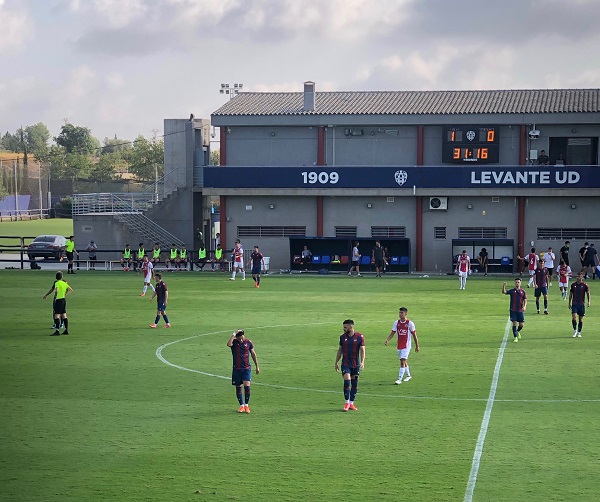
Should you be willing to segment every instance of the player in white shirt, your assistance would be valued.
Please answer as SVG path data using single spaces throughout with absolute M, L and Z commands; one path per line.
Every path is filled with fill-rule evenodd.
M 148 285 L 155 293 L 155 289 L 151 282 L 153 278 L 154 274 L 153 270 L 154 266 L 152 262 L 150 262 L 147 256 L 144 256 L 142 264 L 142 271 L 144 275 L 144 284 L 142 292 L 139 296 L 145 296 Z
M 414 323 L 406 317 L 408 311 L 406 307 L 399 308 L 399 319 L 394 322 L 391 332 L 383 344 L 387 346 L 392 337 L 397 334 L 397 343 L 398 355 L 400 362 L 400 367 L 398 380 L 394 381 L 396 385 L 402 384 L 403 378 L 405 382 L 412 379 L 407 361 L 411 348 L 411 335 L 415 345 L 415 352 L 419 352 L 419 344 Z
M 471 265 L 470 258 L 467 254 L 467 250 L 463 250 L 461 256 L 460 254 L 457 260 L 456 271 L 458 272 L 459 278 L 459 289 L 464 290 L 466 286 L 467 277 L 471 270 Z
M 559 283 L 559 288 L 561 292 L 563 300 L 567 299 L 569 277 L 573 276 L 572 275 L 572 271 L 569 265 L 565 264 L 564 260 L 560 259 L 560 264 L 557 270 L 557 272 Z
M 242 273 L 242 280 L 245 280 L 244 259 L 244 252 L 241 244 L 239 240 L 240 239 L 236 239 L 234 248 L 233 253 L 233 269 L 232 276 L 229 280 L 235 280 L 235 277 L 238 270 Z
M 547 252 L 544 255 L 545 268 L 547 269 L 548 275 L 548 285 L 552 287 L 552 277 L 554 269 L 554 265 L 555 255 L 553 252 L 552 247 L 549 247 Z

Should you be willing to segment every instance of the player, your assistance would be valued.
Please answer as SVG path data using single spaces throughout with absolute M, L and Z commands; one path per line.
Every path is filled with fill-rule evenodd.
M 527 297 L 525 292 L 521 287 L 521 278 L 515 278 L 515 287 L 507 291 L 506 288 L 506 282 L 503 282 L 502 293 L 510 296 L 510 304 L 509 313 L 512 324 L 512 330 L 514 337 L 513 342 L 517 342 L 521 337 L 520 331 L 521 331 L 524 325 L 524 314 L 527 304 Z
M 157 300 L 157 314 L 154 323 L 149 326 L 152 328 L 156 328 L 160 320 L 161 314 L 165 322 L 165 328 L 169 328 L 172 327 L 166 314 L 166 309 L 168 302 L 168 292 L 167 285 L 162 280 L 162 274 L 156 272 L 155 276 L 156 280 L 156 286 L 151 298 L 150 303 L 156 296 Z
M 554 270 L 555 255 L 553 251 L 552 247 L 549 247 L 547 252 L 544 255 L 544 264 L 547 271 L 548 277 L 548 287 L 552 287 L 552 278 Z
M 129 271 L 131 266 L 133 262 L 132 251 L 130 247 L 130 244 L 126 244 L 126 245 L 122 253 L 122 257 L 120 261 L 122 267 L 124 271 Z
M 250 413 L 249 403 L 250 397 L 251 375 L 251 367 L 249 357 L 250 355 L 254 362 L 256 374 L 260 373 L 256 355 L 252 341 L 245 337 L 244 330 L 238 329 L 232 333 L 226 345 L 231 348 L 233 358 L 232 385 L 236 386 L 236 395 L 240 406 L 237 413 Z M 244 396 L 242 396 L 242 386 L 243 384 Z
M 136 259 L 134 262 L 134 270 L 135 272 L 137 267 L 138 271 L 142 266 L 144 256 L 146 255 L 145 249 L 143 243 L 139 243 L 137 252 L 136 253 Z
M 166 261 L 166 267 L 168 271 L 172 272 L 171 268 L 170 270 L 170 265 L 175 265 L 176 268 L 178 268 L 179 252 L 175 243 L 173 243 L 171 247 L 168 255 Z
M 470 258 L 467 254 L 467 250 L 463 250 L 461 255 L 458 256 L 456 270 L 459 276 L 459 289 L 464 290 L 466 286 L 467 277 L 471 270 L 471 265 Z
M 55 319 L 54 313 L 55 309 L 56 299 L 54 295 L 52 306 L 52 319 L 53 323 L 51 328 L 56 330 L 63 328 L 63 324 L 59 319 Z M 43 297 L 44 300 L 51 294 L 55 291 L 56 283 L 59 278 L 59 274 L 62 279 L 62 273 L 57 273 L 56 275 L 56 279 L 51 287 L 48 291 Z
M 242 274 L 242 280 L 245 281 L 245 274 L 243 256 L 243 249 L 240 240 L 236 238 L 235 245 L 233 252 L 233 269 L 232 276 L 229 280 L 235 280 L 235 278 L 238 268 Z
M 354 320 L 348 319 L 343 322 L 343 332 L 340 336 L 338 349 L 335 362 L 335 370 L 339 373 L 339 360 L 342 359 L 343 386 L 345 401 L 343 411 L 353 410 L 357 410 L 354 403 L 358 388 L 358 381 L 360 370 L 364 368 L 366 347 L 364 337 L 361 333 L 354 331 Z
M 563 300 L 567 300 L 568 284 L 569 279 L 572 275 L 572 271 L 568 264 L 565 264 L 565 261 L 561 258 L 557 273 L 559 281 L 559 287 Z
M 540 296 L 543 295 L 544 299 L 544 314 L 548 316 L 548 277 L 549 275 L 546 268 L 544 266 L 544 262 L 541 258 L 538 262 L 538 265 L 534 272 L 533 278 L 535 291 L 534 291 L 537 313 L 540 314 Z
M 142 272 L 144 276 L 144 284 L 142 292 L 139 296 L 145 296 L 148 286 L 152 289 L 154 293 L 155 289 L 151 282 L 154 275 L 153 271 L 154 267 L 153 263 L 145 255 L 142 264 Z
M 261 264 L 262 268 L 266 269 L 264 258 L 263 254 L 259 250 L 259 246 L 254 246 L 253 251 L 250 256 L 250 258 L 247 265 L 249 268 L 252 263 L 251 271 L 255 286 L 255 288 L 260 288 L 260 282 Z
M 57 326 L 62 322 L 64 329 L 62 335 L 69 335 L 68 328 L 68 323 L 66 307 L 66 296 L 73 292 L 73 289 L 64 281 L 62 272 L 57 272 L 54 292 L 55 303 L 54 304 L 55 332 L 51 336 L 58 336 L 61 334 Z
M 534 280 L 533 276 L 535 272 L 537 265 L 538 259 L 535 248 L 533 246 L 530 253 L 526 256 L 526 260 L 528 264 L 529 279 L 527 287 L 529 287 L 534 284 Z
M 157 266 L 155 265 L 160 262 L 161 250 L 161 249 L 158 242 L 155 242 L 154 248 L 152 250 L 152 255 L 151 262 L 153 266 Z
M 74 254 L 76 254 L 79 259 L 79 254 L 75 247 L 74 237 L 72 234 L 67 241 L 65 245 L 65 252 L 68 262 L 68 269 L 67 274 L 75 274 L 75 271 L 73 270 Z
M 400 307 L 399 312 L 399 319 L 394 322 L 392 329 L 384 344 L 387 346 L 392 337 L 396 334 L 398 338 L 397 341 L 397 346 L 400 363 L 399 377 L 394 383 L 399 386 L 403 381 L 408 381 L 412 379 L 407 361 L 411 348 L 411 335 L 415 345 L 415 352 L 419 353 L 419 344 L 414 323 L 406 317 L 408 311 L 406 307 Z
M 584 281 L 583 283 L 584 271 L 578 273 L 576 282 L 571 285 L 569 294 L 568 305 L 572 312 L 572 325 L 574 330 L 573 337 L 581 337 L 581 334 L 583 326 L 583 319 L 585 315 L 585 299 L 587 295 L 587 307 L 590 308 L 590 292 L 589 287 Z
M 187 249 L 185 244 L 181 244 L 179 252 L 179 256 L 177 260 L 177 269 L 180 269 L 181 266 L 183 266 L 183 270 L 187 272 L 188 262 L 189 261 Z

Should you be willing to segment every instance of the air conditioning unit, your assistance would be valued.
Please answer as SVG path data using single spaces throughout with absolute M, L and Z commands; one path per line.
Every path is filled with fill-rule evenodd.
M 447 210 L 448 206 L 448 197 L 430 197 L 429 204 L 429 209 L 432 210 Z

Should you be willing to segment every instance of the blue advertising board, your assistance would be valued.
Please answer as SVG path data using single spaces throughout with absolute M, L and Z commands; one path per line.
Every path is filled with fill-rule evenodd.
M 416 188 L 590 188 L 600 188 L 600 166 L 480 166 L 444 166 L 404 167 L 392 166 L 370 167 L 339 166 L 333 167 L 322 166 L 302 167 L 204 167 L 204 187 L 217 188 L 278 188 L 282 189 L 315 188 Z

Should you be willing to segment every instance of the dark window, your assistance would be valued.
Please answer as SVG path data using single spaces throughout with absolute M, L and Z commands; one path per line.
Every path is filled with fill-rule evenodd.
M 507 238 L 507 227 L 460 227 L 458 230 L 458 238 L 465 239 L 499 238 Z
M 336 226 L 335 229 L 335 237 L 356 237 L 357 235 L 357 227 L 355 226 Z
M 406 237 L 406 227 L 401 227 L 375 226 L 371 226 L 371 237 L 376 238 L 402 238 Z

